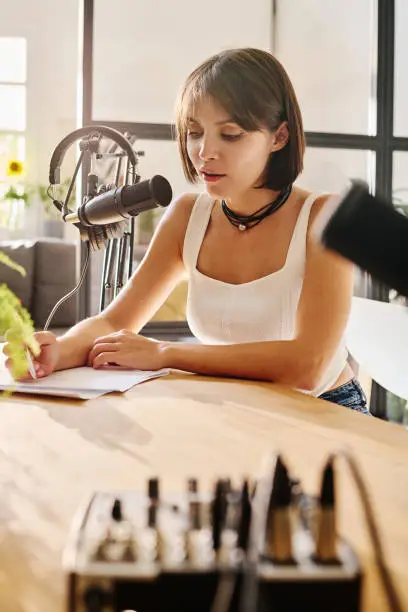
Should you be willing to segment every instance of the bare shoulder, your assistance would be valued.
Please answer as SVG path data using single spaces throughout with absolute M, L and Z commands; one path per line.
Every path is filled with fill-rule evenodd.
M 332 200 L 339 197 L 335 194 L 330 193 L 328 194 L 324 194 L 316 198 L 313 203 L 310 212 L 309 220 L 308 224 L 307 237 L 308 243 L 317 248 L 324 251 L 328 252 L 320 246 L 318 238 L 316 236 L 316 229 L 319 223 L 320 225 L 319 217 L 322 218 L 324 217 L 324 210 L 328 205 L 330 208 Z
M 308 226 L 307 237 L 308 253 L 318 257 L 319 259 L 323 259 L 346 270 L 351 274 L 354 268 L 352 263 L 333 251 L 327 249 L 322 246 L 317 238 L 314 230 L 315 222 L 326 206 L 330 204 L 333 198 L 339 198 L 338 194 L 330 193 L 326 193 L 317 197 L 314 201 L 311 208 Z
M 159 224 L 155 237 L 163 236 L 167 236 L 169 240 L 177 242 L 179 254 L 181 253 L 188 222 L 193 208 L 198 195 L 197 193 L 184 193 L 174 199 L 167 208 Z
M 328 201 L 335 197 L 335 194 L 328 193 L 330 194 L 324 194 L 316 198 L 312 206 L 310 214 L 310 219 L 309 228 L 319 214 L 325 207 Z
M 199 194 L 195 193 L 184 193 L 174 199 L 170 204 L 164 216 L 168 222 L 175 223 L 179 228 L 187 225 L 189 219 L 196 200 Z
M 309 229 L 313 222 L 319 214 L 326 204 L 335 194 L 329 193 L 325 193 L 315 198 L 310 211 L 309 222 Z M 314 193 L 310 191 L 296 186 L 296 195 L 298 204 L 300 210 L 307 200 L 307 199 Z
M 308 224 L 307 237 L 309 238 L 311 234 L 311 230 L 314 223 L 319 214 L 325 207 L 329 200 L 330 200 L 337 195 L 330 193 L 325 193 L 315 198 L 312 204 L 309 217 Z M 313 192 L 297 187 L 296 188 L 296 194 L 297 204 L 299 212 L 310 196 L 312 196 Z

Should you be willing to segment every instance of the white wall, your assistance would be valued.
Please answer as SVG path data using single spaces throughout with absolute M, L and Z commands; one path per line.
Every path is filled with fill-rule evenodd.
M 272 0 L 208 0 L 204 3 L 194 3 L 189 0 L 151 0 L 147 2 L 136 2 L 132 0 L 115 0 L 115 11 L 110 0 L 96 0 L 95 7 L 93 115 L 94 119 L 154 123 L 172 123 L 174 119 L 174 104 L 180 87 L 191 70 L 212 54 L 226 48 L 240 46 L 255 46 L 270 50 L 272 33 Z M 139 140 L 136 147 L 145 151 L 145 157 L 140 158 L 140 171 L 143 179 L 161 173 L 170 181 L 175 195 L 187 191 L 198 191 L 201 186 L 192 186 L 185 180 L 175 142 L 165 141 Z M 101 257 L 94 257 L 92 268 L 93 285 L 92 312 L 96 311 L 99 298 L 98 281 L 100 277 Z
M 93 114 L 95 119 L 156 123 L 172 123 L 174 119 L 174 104 L 180 87 L 191 70 L 210 55 L 225 48 L 239 46 L 255 46 L 271 50 L 272 22 L 272 0 L 208 0 L 204 3 L 194 3 L 189 0 L 151 0 L 147 2 L 136 2 L 132 0 L 116 0 L 114 11 L 111 0 L 97 0 L 95 5 Z M 175 194 L 192 189 L 183 176 L 176 145 L 170 142 L 144 141 L 138 144 L 146 153 L 140 164 L 142 175 L 147 177 L 156 172 L 163 174 L 170 180 Z
M 28 59 L 27 66 L 27 84 L 28 88 L 27 107 L 27 177 L 30 182 L 48 184 L 48 166 L 52 152 L 61 138 L 76 127 L 76 111 L 78 48 L 78 22 L 79 0 L 15 0 L 15 2 L 1 2 L 0 17 L 0 36 L 22 36 L 27 38 Z M 42 233 L 41 216 L 37 209 L 29 210 L 27 222 L 27 236 L 34 236 Z
M 94 114 L 97 119 L 119 116 L 125 120 L 147 122 L 170 123 L 173 118 L 173 108 L 177 92 L 189 72 L 208 56 L 225 48 L 237 46 L 257 46 L 270 49 L 272 9 L 270 0 L 208 0 L 204 3 L 194 3 L 189 0 L 151 0 L 147 2 L 136 2 L 132 0 L 116 0 L 114 12 L 111 0 L 98 0 L 95 4 L 95 51 Z
M 275 52 L 286 68 L 295 88 L 303 116 L 305 131 L 371 134 L 375 133 L 375 65 L 371 61 L 372 52 L 376 47 L 376 25 L 375 2 L 371 0 L 291 0 L 277 0 Z M 359 151 L 333 150 L 310 148 L 305 155 L 305 169 L 298 182 L 303 186 L 313 190 L 340 191 L 350 178 L 361 178 L 369 181 L 374 175 L 373 157 Z
M 371 54 L 376 42 L 376 28 L 374 18 L 374 0 L 277 0 L 277 37 L 275 51 L 287 69 L 295 87 L 304 117 L 305 129 L 309 131 L 320 131 L 345 132 L 367 134 L 371 132 L 369 118 L 369 98 L 376 95 L 373 85 L 375 81 L 375 69 L 371 61 Z

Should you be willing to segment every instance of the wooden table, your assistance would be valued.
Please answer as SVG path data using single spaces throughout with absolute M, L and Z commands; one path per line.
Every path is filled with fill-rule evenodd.
M 198 476 L 204 489 L 210 487 L 215 476 L 228 475 L 234 478 L 257 472 L 264 454 L 271 451 L 282 451 L 294 476 L 300 477 L 307 492 L 316 492 L 322 464 L 330 451 L 346 444 L 355 453 L 371 491 L 384 540 L 388 563 L 408 610 L 408 434 L 405 429 L 271 384 L 218 379 L 175 373 L 170 376 L 145 383 L 122 395 L 111 395 L 88 402 L 59 400 L 17 395 L 0 404 L 0 612 L 63 612 L 64 578 L 60 559 L 72 517 L 84 495 L 95 489 L 124 488 L 144 489 L 146 476 L 160 474 L 164 491 L 184 489 L 186 476 Z M 375 612 L 387 609 L 376 570 L 359 500 L 346 466 L 342 464 L 339 470 L 340 529 L 359 553 L 367 574 L 364 596 L 364 611 Z

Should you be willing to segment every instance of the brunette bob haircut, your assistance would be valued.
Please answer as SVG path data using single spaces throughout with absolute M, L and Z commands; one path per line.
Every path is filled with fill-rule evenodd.
M 189 75 L 180 93 L 176 108 L 176 136 L 186 179 L 195 184 L 199 178 L 187 152 L 187 139 L 188 117 L 192 114 L 194 106 L 201 99 L 209 97 L 216 101 L 240 127 L 246 131 L 254 131 L 267 128 L 273 133 L 283 122 L 287 122 L 289 136 L 288 141 L 282 149 L 272 153 L 267 164 L 261 187 L 279 191 L 291 185 L 302 171 L 305 146 L 305 140 L 301 113 L 291 81 L 281 63 L 271 54 L 263 50 L 251 48 L 224 50 L 206 60 Z

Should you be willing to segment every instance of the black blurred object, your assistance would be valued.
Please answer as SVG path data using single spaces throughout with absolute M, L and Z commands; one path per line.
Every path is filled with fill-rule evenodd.
M 227 507 L 227 501 L 226 497 L 228 484 L 222 478 L 216 481 L 214 496 L 211 506 L 212 537 L 213 541 L 213 548 L 216 553 L 219 551 L 221 543 L 221 535 L 225 522 Z
M 270 509 L 281 508 L 286 508 L 290 506 L 292 496 L 291 483 L 286 466 L 279 455 L 276 461 L 269 507 Z
M 245 480 L 242 488 L 240 502 L 240 514 L 238 528 L 238 535 L 237 546 L 246 552 L 248 550 L 249 538 L 250 524 L 251 520 L 252 510 L 250 495 L 249 490 L 249 485 L 247 480 Z
M 147 516 L 147 523 L 148 527 L 153 528 L 157 528 L 157 517 L 158 505 L 160 494 L 159 479 L 156 477 L 148 479 L 148 494 L 149 502 Z
M 382 199 L 369 193 L 367 186 L 363 181 L 353 180 L 350 188 L 340 196 L 340 200 L 329 202 L 316 221 L 316 235 L 325 247 L 338 253 L 356 264 L 375 278 L 404 296 L 408 298 L 408 218 Z
M 286 466 L 279 455 L 276 462 L 268 508 L 266 533 L 265 554 L 276 563 L 293 563 L 292 548 L 292 541 L 290 513 L 290 508 L 292 500 L 292 495 L 291 484 Z
M 148 479 L 148 496 L 151 501 L 157 502 L 159 499 L 160 493 L 159 480 L 157 477 L 153 477 Z
M 237 490 L 224 479 L 218 479 L 212 493 L 184 491 L 177 494 L 159 493 L 157 478 L 149 482 L 146 492 L 129 491 L 95 492 L 76 518 L 64 555 L 64 568 L 67 575 L 67 606 L 64 612 L 121 612 L 126 609 L 141 612 L 161 612 L 165 610 L 176 610 L 180 612 L 237 612 L 242 610 L 240 603 L 243 592 L 247 589 L 248 545 L 248 524 L 258 520 L 258 508 L 250 508 L 249 487 L 246 481 Z M 358 558 L 344 539 L 336 535 L 340 563 L 333 566 L 314 561 L 314 530 L 306 530 L 293 512 L 293 535 L 295 563 L 277 563 L 262 556 L 255 563 L 255 599 L 250 600 L 244 612 L 296 612 L 305 609 L 315 612 L 360 612 L 362 573 Z M 241 498 L 241 517 L 234 528 L 224 522 L 229 498 Z M 128 540 L 123 543 L 121 532 L 111 512 L 113 500 L 120 500 L 126 519 Z M 94 551 L 106 533 L 110 534 L 109 544 L 117 551 L 123 549 L 123 557 L 95 557 Z M 192 525 L 188 514 L 193 494 L 207 518 L 201 526 Z M 288 502 L 286 478 L 283 478 L 283 494 L 277 491 L 276 506 Z M 155 508 L 155 525 L 146 525 L 146 509 L 153 504 Z M 152 550 L 151 527 L 157 527 L 159 536 Z M 226 592 L 226 576 L 233 581 L 229 596 Z M 223 605 L 214 607 L 221 588 Z M 180 509 L 177 513 L 172 512 L 175 505 Z M 134 554 L 125 555 L 129 548 Z M 276 477 L 282 482 L 282 474 Z
M 335 497 L 334 474 L 333 461 L 329 460 L 326 465 L 324 469 L 323 474 L 321 485 L 320 500 L 320 505 L 323 507 L 332 508 L 335 503 Z
M 121 500 L 119 499 L 115 499 L 114 502 L 112 509 L 112 519 L 116 521 L 117 522 L 119 522 L 123 520 L 122 509 Z
M 316 526 L 315 530 L 316 544 L 315 558 L 316 562 L 334 564 L 338 563 L 336 547 L 337 543 L 337 537 L 335 497 L 335 480 L 333 462 L 332 456 L 327 462 L 323 472 L 320 494 L 319 505 L 316 518 Z

